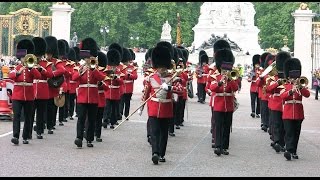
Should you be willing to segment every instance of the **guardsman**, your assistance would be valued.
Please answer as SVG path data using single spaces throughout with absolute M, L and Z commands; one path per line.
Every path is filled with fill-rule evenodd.
M 59 55 L 58 46 L 58 40 L 53 36 L 46 36 L 45 39 L 47 44 L 46 55 L 46 60 L 51 63 L 50 67 L 52 72 L 52 77 L 57 78 L 63 76 L 64 76 L 65 70 L 64 66 L 61 60 L 58 59 Z M 53 84 L 48 83 L 49 87 L 49 98 L 47 108 L 47 124 L 48 134 L 53 134 L 54 126 L 56 121 L 57 107 L 54 102 L 54 98 L 55 98 L 62 95 L 62 84 L 57 87 L 51 85 Z
M 78 54 L 74 49 L 75 48 L 70 48 L 68 56 L 69 61 L 70 60 L 69 64 L 70 62 L 69 73 L 70 71 L 69 86 L 69 98 L 68 102 L 69 102 L 68 110 L 66 113 L 70 120 L 74 120 L 73 117 L 74 112 L 75 108 L 76 90 L 76 89 L 78 86 L 78 82 L 76 81 L 72 81 L 71 79 L 73 74 L 75 70 L 73 69 L 77 66 L 77 62 L 80 60 L 76 57 L 79 56 L 79 52 Z
M 229 148 L 230 132 L 232 120 L 232 116 L 234 111 L 234 94 L 238 89 L 238 85 L 236 81 L 232 78 L 230 73 L 233 68 L 233 65 L 235 60 L 231 50 L 225 49 L 217 50 L 214 55 L 215 59 L 216 65 L 220 74 L 216 76 L 216 78 L 211 82 L 210 89 L 213 92 L 215 92 L 214 103 L 214 115 L 216 126 L 215 148 L 214 153 L 219 156 L 222 154 L 227 155 L 230 153 L 227 151 Z
M 260 99 L 260 103 L 261 121 L 261 130 L 267 132 L 269 126 L 268 113 L 269 115 L 268 106 L 267 95 L 265 92 L 265 87 L 266 83 L 265 81 L 267 77 L 268 76 L 260 77 L 260 76 L 263 72 L 265 67 L 265 62 L 268 55 L 272 55 L 270 53 L 266 52 L 260 56 L 260 67 L 259 77 L 256 82 L 258 86 L 258 96 Z
M 38 68 L 37 63 L 36 65 L 37 58 L 33 55 L 34 51 L 34 45 L 32 41 L 27 39 L 22 39 L 24 40 L 19 41 L 17 45 L 17 52 L 16 57 L 21 60 L 22 64 L 15 67 L 14 70 L 9 73 L 9 78 L 14 81 L 14 86 L 12 94 L 12 105 L 14 117 L 13 118 L 13 137 L 11 140 L 12 143 L 16 145 L 19 144 L 20 129 L 20 125 L 22 110 L 24 110 L 24 124 L 22 137 L 23 139 L 23 144 L 29 144 L 28 140 L 30 137 L 31 127 L 32 129 L 31 123 L 33 108 L 34 99 L 33 80 L 38 79 L 42 76 L 41 75 L 37 68 Z M 26 55 L 29 54 L 29 56 Z
M 35 118 L 35 113 L 36 115 L 36 123 L 35 130 L 37 134 L 37 139 L 43 139 L 42 135 L 44 132 L 44 125 L 47 121 L 47 107 L 49 96 L 49 89 L 47 81 L 47 79 L 52 77 L 52 73 L 51 66 L 52 62 L 49 62 L 44 58 L 46 50 L 47 45 L 45 40 L 43 38 L 39 37 L 34 37 L 32 40 L 34 44 L 35 48 L 35 50 L 34 54 L 37 58 L 39 67 L 38 68 L 38 69 L 41 73 L 41 77 L 38 79 L 34 79 L 33 82 L 33 86 L 35 98 L 34 103 L 33 119 Z M 32 120 L 31 126 L 33 124 Z
M 114 125 L 118 125 L 117 120 L 118 120 L 119 108 L 119 104 L 121 97 L 120 87 L 123 86 L 123 81 L 121 77 L 120 78 L 121 73 L 120 69 L 117 68 L 119 65 L 122 57 L 120 53 L 116 48 L 111 48 L 107 53 L 107 65 L 104 71 L 106 74 L 107 78 L 103 81 L 103 85 L 106 102 L 107 114 L 107 119 L 109 119 L 111 125 L 110 126 L 111 129 L 114 129 Z
M 123 56 L 122 58 L 123 68 L 121 71 L 122 74 L 124 74 L 123 79 L 123 93 L 121 97 L 120 106 L 120 114 L 125 116 L 125 118 L 127 118 L 129 114 L 130 110 L 130 103 L 133 92 L 134 82 L 138 77 L 137 71 L 137 67 L 136 67 L 131 63 L 130 62 L 132 58 L 132 54 L 130 53 L 129 49 L 125 48 L 123 48 Z
M 287 160 L 291 160 L 291 156 L 294 159 L 298 159 L 297 150 L 301 129 L 301 125 L 304 119 L 304 112 L 303 108 L 302 99 L 304 97 L 308 98 L 310 96 L 310 92 L 308 89 L 306 81 L 309 81 L 304 77 L 303 79 L 301 76 L 301 63 L 299 59 L 295 58 L 290 58 L 284 62 L 284 72 L 285 76 L 288 80 L 288 83 L 283 84 L 284 88 L 280 93 L 280 96 L 284 101 L 282 117 L 285 131 L 285 138 L 286 153 L 285 151 L 284 156 Z
M 261 55 L 257 54 L 252 57 L 252 64 L 253 68 L 248 78 L 248 82 L 251 82 L 250 89 L 251 107 L 251 112 L 250 116 L 253 118 L 256 118 L 254 117 L 260 118 L 260 101 L 258 97 L 258 87 L 256 81 L 259 75 L 258 76 L 259 66 L 260 68 L 259 62 L 260 56 Z
M 272 70 L 275 72 L 271 72 L 269 73 L 274 75 L 269 84 L 266 88 L 267 93 L 270 93 L 270 98 L 269 96 L 268 104 L 270 111 L 270 121 L 271 121 L 273 125 L 272 132 L 273 141 L 271 145 L 275 150 L 277 152 L 284 151 L 285 144 L 284 139 L 284 129 L 282 117 L 282 113 L 283 103 L 281 98 L 280 97 L 280 91 L 284 88 L 283 84 L 287 81 L 284 78 L 283 67 L 284 61 L 292 57 L 290 55 L 288 52 L 282 51 L 277 54 L 275 58 L 276 62 L 276 66 L 275 70 Z
M 178 82 L 174 83 L 170 82 L 175 78 L 167 70 L 171 68 L 172 52 L 170 49 L 158 43 L 158 44 L 153 50 L 151 56 L 153 67 L 156 68 L 156 73 L 153 73 L 147 80 L 144 90 L 145 90 L 142 99 L 143 103 L 150 97 L 150 101 L 147 101 L 148 109 L 148 114 L 151 125 L 152 158 L 153 164 L 158 164 L 158 162 L 165 162 L 165 156 L 167 144 L 168 136 L 168 129 L 169 121 L 172 121 L 173 115 L 173 107 L 172 91 L 182 92 L 182 87 Z
M 65 102 L 63 106 L 58 108 L 59 110 L 59 119 L 58 117 L 59 122 L 59 126 L 64 126 L 63 122 L 64 122 L 68 121 L 65 118 L 65 110 L 68 103 L 67 99 L 68 99 L 66 94 L 68 87 L 70 74 L 69 70 L 70 68 L 68 64 L 67 54 L 69 50 L 69 46 L 67 47 L 65 43 L 61 38 L 60 40 L 58 40 L 59 59 L 61 60 L 63 65 L 65 69 L 64 78 L 65 78 L 63 84 L 62 84 L 60 92 L 62 91 L 62 92 L 65 97 Z M 54 125 L 55 127 L 55 122 Z M 68 47 L 68 51 L 67 49 Z
M 199 53 L 199 66 L 198 66 L 196 71 L 197 83 L 197 88 L 198 102 L 202 103 L 203 105 L 205 102 L 206 97 L 205 86 L 207 81 L 207 77 L 209 70 L 208 59 L 204 58 L 205 56 L 202 55 L 206 55 L 205 51 L 201 51 L 205 53 Z
M 82 40 L 80 44 L 80 57 L 85 60 L 85 64 L 81 65 L 78 72 L 74 72 L 72 76 L 72 81 L 79 81 L 79 86 L 77 98 L 78 111 L 77 134 L 76 138 L 74 142 L 78 147 L 82 147 L 82 143 L 84 135 L 85 122 L 87 118 L 88 124 L 86 132 L 87 147 L 93 147 L 92 141 L 94 140 L 95 124 L 97 116 L 98 106 L 98 82 L 103 80 L 105 77 L 105 75 L 98 71 L 98 62 L 97 57 L 98 53 L 96 41 L 91 38 L 87 38 Z
M 98 92 L 99 96 L 98 103 L 98 109 L 96 121 L 95 126 L 95 133 L 96 141 L 98 142 L 102 142 L 101 133 L 103 117 L 104 107 L 105 109 L 106 103 L 104 91 L 102 86 L 102 82 L 99 82 L 98 85 Z M 105 70 L 107 63 L 107 57 L 102 51 L 98 52 L 98 67 L 99 71 L 103 74 L 105 74 L 103 71 Z
M 67 122 L 67 118 L 69 117 L 69 113 L 70 97 L 70 79 L 71 79 L 74 66 L 74 62 L 70 60 L 68 56 L 71 48 L 70 48 L 69 44 L 66 40 L 62 39 L 62 40 L 65 44 L 66 53 L 64 57 L 63 56 L 63 61 L 65 61 L 65 67 L 66 71 L 65 76 L 66 85 L 65 96 L 65 105 L 63 106 L 64 112 L 62 120 L 62 122 Z
M 73 73 L 77 71 L 78 71 L 78 69 L 80 66 L 80 60 L 81 62 L 80 53 L 80 48 L 76 46 L 77 47 L 73 47 L 74 50 L 76 55 L 76 60 L 75 67 L 73 69 Z M 72 81 L 71 79 L 71 87 L 75 87 L 75 102 L 76 100 L 78 87 L 79 85 L 79 81 Z M 77 104 L 76 102 L 74 106 L 73 106 L 75 110 L 76 115 L 74 116 L 77 117 L 78 117 Z M 73 116 L 73 111 L 70 110 L 72 114 Z M 69 105 L 72 106 L 72 104 Z M 72 108 L 71 106 L 70 108 Z

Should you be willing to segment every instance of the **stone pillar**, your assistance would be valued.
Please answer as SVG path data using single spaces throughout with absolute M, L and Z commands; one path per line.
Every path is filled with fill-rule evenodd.
M 55 4 L 52 5 L 54 6 L 50 7 L 50 9 L 52 12 L 52 36 L 56 37 L 59 41 L 59 39 L 63 39 L 67 41 L 70 45 L 70 34 L 71 18 L 71 14 L 74 10 L 74 8 L 73 8 L 65 2 L 58 2 Z
M 309 88 L 313 87 L 312 86 L 312 59 L 311 55 L 312 35 L 312 21 L 313 17 L 317 14 L 311 12 L 311 10 L 306 9 L 304 10 L 300 9 L 295 11 L 292 15 L 295 19 L 294 30 L 294 57 L 299 59 L 301 61 L 302 69 L 301 75 L 307 77 L 309 81 Z

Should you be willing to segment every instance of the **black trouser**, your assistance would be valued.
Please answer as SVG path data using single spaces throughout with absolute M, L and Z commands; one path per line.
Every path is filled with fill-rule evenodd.
M 261 122 L 263 125 L 264 126 L 268 128 L 269 124 L 269 114 L 268 101 L 264 100 L 262 100 L 260 101 L 261 105 L 261 110 L 260 108 L 261 116 Z
M 103 121 L 104 123 L 108 123 L 109 125 L 110 122 L 110 118 L 109 120 L 110 115 L 110 111 L 109 113 L 110 107 L 109 108 L 110 104 L 108 105 L 107 103 L 104 108 L 103 115 Z
M 63 119 L 64 119 L 68 118 L 69 115 L 69 111 L 70 107 L 69 109 L 70 103 L 69 105 L 70 100 L 70 96 L 69 92 L 66 92 L 65 95 L 65 103 L 63 107 L 64 109 Z
M 258 92 L 250 92 L 251 102 L 251 107 L 252 113 L 254 113 L 258 115 L 259 113 L 260 115 L 260 98 L 258 98 Z
M 320 85 L 318 85 L 317 87 L 316 85 L 315 95 L 315 99 L 318 99 L 318 94 L 320 90 Z
M 26 140 L 31 137 L 30 136 L 31 123 L 33 107 L 33 101 L 28 101 L 14 100 L 12 101 L 13 115 L 13 137 L 18 138 L 19 140 L 20 132 L 20 127 L 22 108 L 24 111 L 24 125 L 22 137 L 25 141 Z
M 88 141 L 92 141 L 94 140 L 95 124 L 97 117 L 97 110 L 98 112 L 97 104 L 78 103 L 78 109 L 79 115 L 78 113 L 77 130 L 77 138 L 83 140 L 83 134 L 85 126 L 85 122 L 87 118 L 88 121 L 88 126 L 86 130 L 86 140 Z
M 47 108 L 48 100 L 44 99 L 35 99 L 34 102 L 33 115 L 32 120 L 33 121 L 35 117 L 35 113 L 36 115 L 36 133 L 39 134 L 43 134 L 44 132 L 44 124 L 47 120 Z M 33 122 L 32 122 L 30 131 L 32 134 L 32 130 Z
M 74 93 L 70 94 L 69 95 L 69 110 L 68 115 L 71 117 L 73 117 L 75 109 L 75 104 L 76 94 Z
M 214 116 L 214 111 L 212 107 L 210 107 L 212 115 L 211 118 L 211 129 L 212 139 L 212 143 L 215 143 L 216 135 L 216 122 Z
M 64 118 L 65 114 L 66 102 L 63 106 L 58 108 L 59 110 L 59 122 L 63 122 L 63 120 L 65 117 Z
M 285 142 L 286 150 L 290 152 L 291 153 L 295 153 L 297 152 L 297 148 L 299 140 L 301 129 L 302 120 L 290 120 L 284 119 L 283 121 L 285 132 Z
M 101 130 L 102 126 L 103 116 L 104 107 L 98 107 L 97 116 L 95 124 L 95 136 L 98 138 L 102 137 L 101 136 Z
M 197 83 L 197 90 L 198 94 L 197 92 L 198 100 L 198 101 L 202 102 L 200 101 L 205 101 L 206 97 L 205 86 L 207 84 L 203 83 Z
M 273 130 L 274 138 L 274 142 L 279 144 L 280 146 L 284 147 L 285 143 L 284 141 L 284 137 L 285 133 L 284 128 L 282 117 L 282 113 L 281 111 L 277 111 L 271 110 L 270 112 L 270 116 L 272 117 L 274 125 L 274 132 Z
M 107 115 L 107 119 L 111 119 L 110 120 L 111 125 L 113 125 L 117 122 L 118 118 L 116 117 L 118 117 L 119 107 L 119 100 L 114 100 L 106 99 Z
M 55 126 L 56 122 L 56 119 L 57 107 L 54 103 L 54 99 L 52 98 L 48 100 L 47 109 L 47 129 L 49 130 L 53 130 L 51 129 Z
M 152 148 L 152 154 L 156 153 L 162 157 L 165 156 L 166 149 L 167 145 L 168 135 L 168 130 L 169 120 L 170 122 L 171 118 L 163 118 L 149 117 L 149 118 L 151 122 L 152 136 L 151 134 Z
M 170 133 L 174 133 L 174 127 L 175 123 L 177 126 L 176 121 L 178 120 L 176 120 L 178 117 L 178 113 L 174 113 L 173 116 L 173 117 L 169 122 L 168 132 Z M 173 101 L 173 112 L 177 112 L 177 102 L 175 101 Z
M 214 111 L 214 116 L 216 124 L 216 137 L 215 142 L 216 148 L 228 149 L 229 148 L 230 132 L 233 114 L 233 112 L 224 112 Z
M 151 127 L 151 124 L 150 117 L 148 117 L 147 124 L 147 136 L 148 138 L 150 135 L 150 138 L 152 134 L 151 129 L 152 131 Z
M 242 77 L 239 77 L 238 86 L 238 91 L 240 91 L 242 86 Z
M 126 93 L 122 95 L 120 103 L 120 114 L 123 115 L 123 113 L 125 117 L 128 117 L 130 109 L 130 103 L 132 95 L 132 93 Z
M 182 98 L 184 97 L 180 96 L 178 98 L 176 111 L 175 111 L 177 115 L 177 117 L 175 123 L 177 125 L 181 125 L 184 121 L 184 114 L 186 102 L 186 101 L 187 100 Z

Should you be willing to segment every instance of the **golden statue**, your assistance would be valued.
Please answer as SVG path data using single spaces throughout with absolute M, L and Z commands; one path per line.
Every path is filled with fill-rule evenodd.
M 299 7 L 299 10 L 309 10 L 308 5 L 305 3 L 301 3 Z

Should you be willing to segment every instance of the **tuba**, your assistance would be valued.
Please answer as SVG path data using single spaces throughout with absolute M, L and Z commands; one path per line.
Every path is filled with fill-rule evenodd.
M 24 58 L 24 65 L 29 68 L 33 68 L 36 64 L 37 66 L 38 61 L 36 56 L 33 54 L 27 54 Z

